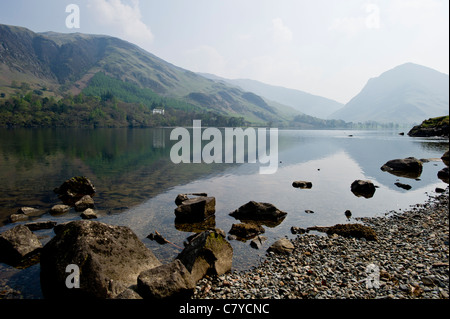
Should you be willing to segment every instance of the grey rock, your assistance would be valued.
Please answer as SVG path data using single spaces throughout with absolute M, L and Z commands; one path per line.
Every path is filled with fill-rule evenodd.
M 180 260 L 176 259 L 173 262 L 144 271 L 138 276 L 137 283 L 137 290 L 140 296 L 141 296 L 145 299 L 154 299 L 158 300 L 165 299 L 178 299 L 189 298 L 193 293 L 195 287 L 195 283 L 190 273 Z
M 294 246 L 290 240 L 286 238 L 283 238 L 278 240 L 269 247 L 267 251 L 272 252 L 280 254 L 291 254 L 295 247 Z
M 202 221 L 207 219 L 215 214 L 215 197 L 205 197 L 201 196 L 183 201 L 175 210 L 176 222 L 184 222 L 189 221 L 193 222 L 198 221 Z
M 351 185 L 351 190 L 354 195 L 359 197 L 372 198 L 376 190 L 375 186 L 371 181 L 367 180 L 355 180 Z
M 264 203 L 251 201 L 246 204 L 240 207 L 236 210 L 229 214 L 229 215 L 241 220 L 259 220 L 278 221 L 283 219 L 286 217 L 287 213 L 280 210 L 271 203 Z
M 55 205 L 50 209 L 49 213 L 52 215 L 61 215 L 67 213 L 71 208 L 71 207 L 67 205 L 59 204 L 60 205 Z
M 86 195 L 84 196 L 74 204 L 75 210 L 75 211 L 80 212 L 82 212 L 89 208 L 92 209 L 94 208 L 94 201 L 90 195 Z
M 207 274 L 212 274 L 221 275 L 231 270 L 233 252 L 233 248 L 223 235 L 223 232 L 214 230 L 208 230 L 191 237 L 189 242 L 181 253 L 177 257 L 191 273 L 195 282 L 196 282 L 202 278 Z
M 65 181 L 60 187 L 54 189 L 54 191 L 63 202 L 63 203 L 67 205 L 72 206 L 85 195 L 89 195 L 92 197 L 96 193 L 96 189 L 92 183 L 87 177 L 81 176 L 77 176 Z
M 161 265 L 160 261 L 153 254 L 128 227 L 109 225 L 95 221 L 81 220 L 57 225 L 54 230 L 56 234 L 43 248 L 41 254 L 41 287 L 45 298 L 99 298 L 103 299 L 114 298 L 127 288 L 135 285 L 139 274 L 143 271 Z M 65 282 L 67 276 L 66 267 L 71 264 L 78 265 L 80 272 L 80 289 L 67 289 Z
M 85 210 L 81 213 L 82 220 L 83 219 L 96 219 L 97 217 L 97 215 L 93 209 L 89 208 Z
M 18 225 L 13 228 L 6 231 L 0 234 L 0 259 L 6 263 L 12 265 L 16 265 L 20 264 L 23 260 L 37 253 L 42 247 L 41 243 L 35 234 L 30 231 L 26 226 L 22 225 Z

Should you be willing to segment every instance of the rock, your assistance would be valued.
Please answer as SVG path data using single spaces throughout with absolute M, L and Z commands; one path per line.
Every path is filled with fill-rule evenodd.
M 24 221 L 28 220 L 30 216 L 36 216 L 41 215 L 42 211 L 38 209 L 30 207 L 20 207 L 16 213 L 9 216 L 9 219 L 12 223 L 20 221 Z
M 294 181 L 292 184 L 293 187 L 297 188 L 308 189 L 312 188 L 312 183 L 307 181 Z
M 450 159 L 449 150 L 447 150 L 442 156 L 441 158 L 445 165 L 448 166 L 449 166 Z
M 233 252 L 233 248 L 226 239 L 222 231 L 216 230 L 208 230 L 191 237 L 189 242 L 181 253 L 177 257 L 191 273 L 195 282 L 203 278 L 206 274 L 221 275 L 231 270 Z
M 295 226 L 291 227 L 291 229 L 290 229 L 292 234 L 302 234 L 306 233 L 306 229 L 298 227 L 293 227 Z
M 77 176 L 65 181 L 59 188 L 55 188 L 54 191 L 63 202 L 63 203 L 67 205 L 72 206 L 85 195 L 94 196 L 96 190 L 94 186 L 91 181 L 87 178 L 83 176 Z
M 251 238 L 256 236 L 265 232 L 264 228 L 261 226 L 256 224 L 248 223 L 241 223 L 237 224 L 233 224 L 229 232 L 229 234 L 234 235 L 240 238 L 245 239 Z
M 185 194 L 178 194 L 175 200 L 175 204 L 178 206 L 182 204 L 182 202 L 187 200 L 189 199 L 187 195 Z
M 305 210 L 305 213 L 309 214 L 313 214 L 315 212 L 311 210 Z
M 6 231 L 0 234 L 0 260 L 6 263 L 14 266 L 18 265 L 23 261 L 39 252 L 42 247 L 41 243 L 35 234 L 31 232 L 29 228 L 23 225 L 18 225 L 13 228 Z
M 82 219 L 95 219 L 97 218 L 97 214 L 95 212 L 92 208 L 89 208 L 85 210 L 80 215 Z
M 80 220 L 57 225 L 54 230 L 56 235 L 43 247 L 41 254 L 41 288 L 45 298 L 99 298 L 103 299 L 114 298 L 126 289 L 136 284 L 138 276 L 141 272 L 162 265 L 153 254 L 128 227 L 109 225 L 95 221 Z M 65 282 L 69 274 L 66 271 L 66 267 L 72 264 L 78 266 L 80 271 L 79 289 L 67 289 Z
M 436 194 L 437 193 L 444 193 L 445 191 L 445 189 L 437 187 L 435 189 Z
M 410 185 L 401 183 L 399 182 L 395 182 L 397 183 L 394 183 L 397 187 L 402 188 L 406 190 L 410 190 L 412 187 Z
M 71 207 L 67 205 L 63 205 L 61 204 L 59 205 L 55 205 L 50 209 L 49 213 L 52 215 L 59 215 L 67 213 L 71 208 Z
M 75 210 L 75 211 L 80 212 L 82 212 L 89 208 L 92 209 L 94 208 L 94 201 L 90 195 L 86 195 L 84 196 L 74 204 Z
M 329 227 L 325 232 L 330 236 L 336 234 L 345 237 L 364 238 L 367 240 L 372 241 L 377 240 L 377 236 L 375 232 L 371 227 L 360 224 L 339 224 Z
M 352 215 L 351 211 L 350 210 L 346 210 L 345 213 L 344 213 L 348 220 L 349 219 L 350 219 Z
M 351 188 L 352 194 L 353 192 L 355 196 L 369 198 L 373 197 L 374 194 L 376 189 L 374 185 L 371 181 L 366 180 L 356 180 L 351 184 Z
M 388 172 L 394 175 L 402 177 L 412 178 L 412 179 L 420 177 L 422 172 L 423 166 L 421 161 L 413 157 L 409 157 L 404 159 L 397 159 L 391 160 L 385 163 L 381 168 L 382 171 Z
M 268 221 L 280 221 L 284 219 L 287 213 L 282 211 L 277 208 L 272 204 L 268 203 L 263 203 L 251 201 L 236 210 L 229 214 L 229 215 L 234 217 L 240 220 Z
M 444 182 L 448 184 L 449 184 L 449 167 L 445 167 L 439 171 L 437 175 L 439 179 L 440 179 Z
M 145 299 L 161 300 L 174 299 L 187 299 L 192 296 L 195 287 L 195 283 L 190 273 L 179 259 L 175 259 L 173 262 L 144 271 L 138 276 L 137 283 L 137 290 L 140 296 L 141 296 Z
M 283 238 L 278 240 L 269 247 L 267 251 L 272 252 L 280 254 L 291 254 L 294 249 L 294 246 L 289 239 L 285 238 Z
M 252 248 L 257 249 L 261 249 L 261 248 L 266 240 L 267 240 L 267 237 L 263 236 L 258 236 L 251 240 L 250 245 Z
M 188 222 L 194 222 L 203 221 L 215 214 L 215 197 L 199 197 L 185 200 L 175 209 L 176 221 L 177 223 Z
M 29 230 L 33 231 L 45 229 L 50 229 L 54 228 L 57 224 L 57 222 L 51 221 L 46 221 L 42 222 L 38 222 L 30 223 L 25 224 L 26 228 L 27 226 Z

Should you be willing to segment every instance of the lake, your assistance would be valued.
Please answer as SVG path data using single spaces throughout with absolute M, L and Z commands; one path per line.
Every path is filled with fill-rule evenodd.
M 233 269 L 238 270 L 249 269 L 264 257 L 266 249 L 278 238 L 295 236 L 290 233 L 290 227 L 330 226 L 339 223 L 357 222 L 355 217 L 383 216 L 391 212 L 408 209 L 412 205 L 425 202 L 438 186 L 445 189 L 448 185 L 437 178 L 437 172 L 445 166 L 440 158 L 449 147 L 448 139 L 402 137 L 398 131 L 304 130 L 278 130 L 278 168 L 275 174 L 259 175 L 260 163 L 228 164 L 174 164 L 170 158 L 170 151 L 175 142 L 170 140 L 171 127 L 154 129 L 0 129 L 0 233 L 18 224 L 8 223 L 7 218 L 21 207 L 28 206 L 42 209 L 43 214 L 31 220 L 52 220 L 59 223 L 81 219 L 75 210 L 60 216 L 52 216 L 45 211 L 60 202 L 53 190 L 72 176 L 85 175 L 95 184 L 97 192 L 94 198 L 100 222 L 129 226 L 155 254 L 164 263 L 176 257 L 180 250 L 172 245 L 159 245 L 145 237 L 156 230 L 179 247 L 199 227 L 217 227 L 228 233 L 233 223 L 239 223 L 228 214 L 251 200 L 271 203 L 288 214 L 279 225 L 264 226 L 267 240 L 261 250 L 251 248 L 248 241 L 229 240 L 234 250 Z M 175 225 L 175 198 L 179 193 L 205 192 L 216 199 L 216 216 L 206 225 Z M 41 298 L 39 283 L 39 263 L 22 271 L 0 263 L 0 280 L 21 291 L 26 298 Z M 423 171 L 419 179 L 400 177 L 379 170 L 387 160 L 411 156 L 421 159 L 435 159 L 423 164 Z M 357 197 L 350 190 L 351 183 L 356 179 L 370 180 L 378 187 L 372 198 Z M 312 182 L 312 189 L 292 188 L 292 181 L 303 180 Z M 54 235 L 52 230 L 36 231 L 44 245 Z M 406 190 L 395 185 L 396 181 L 410 185 L 412 189 Z M 347 209 L 353 213 L 350 220 L 343 214 Z

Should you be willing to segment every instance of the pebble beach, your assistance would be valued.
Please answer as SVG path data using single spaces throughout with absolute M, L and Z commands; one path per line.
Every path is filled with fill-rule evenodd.
M 386 216 L 354 219 L 352 222 L 364 224 L 374 229 L 377 234 L 377 241 L 344 237 L 336 235 L 330 237 L 319 233 L 307 233 L 290 240 L 294 246 L 292 253 L 285 255 L 268 252 L 264 261 L 250 270 L 203 278 L 197 284 L 193 298 L 198 299 L 449 299 L 449 191 L 448 186 L 444 193 L 431 195 L 426 203 L 416 205 L 404 212 L 390 211 Z

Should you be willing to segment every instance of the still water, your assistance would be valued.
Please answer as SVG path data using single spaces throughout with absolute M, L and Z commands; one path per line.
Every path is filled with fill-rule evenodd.
M 397 131 L 280 130 L 278 136 L 278 169 L 274 175 L 259 175 L 260 164 L 173 164 L 170 158 L 170 150 L 175 141 L 170 140 L 170 128 L 153 129 L 106 129 L 84 130 L 76 129 L 0 130 L 0 233 L 16 225 L 8 223 L 7 217 L 21 207 L 28 206 L 42 209 L 42 215 L 31 219 L 35 221 L 53 220 L 59 223 L 81 219 L 75 210 L 61 216 L 52 216 L 45 212 L 60 201 L 52 191 L 68 178 L 79 175 L 87 176 L 98 190 L 94 198 L 99 221 L 112 224 L 129 226 L 164 263 L 176 257 L 180 250 L 174 246 L 156 244 L 145 237 L 156 231 L 178 246 L 183 246 L 183 241 L 195 231 L 193 227 L 175 224 L 175 197 L 181 193 L 205 192 L 216 199 L 216 214 L 209 224 L 228 232 L 233 224 L 239 222 L 228 214 L 251 200 L 270 203 L 289 214 L 278 226 L 264 226 L 267 240 L 261 250 L 251 249 L 249 242 L 230 240 L 234 250 L 233 269 L 240 270 L 251 268 L 265 255 L 265 251 L 278 237 L 292 237 L 290 227 L 330 226 L 339 223 L 356 222 L 354 217 L 383 216 L 394 210 L 399 211 L 426 200 L 428 194 L 433 194 L 436 187 L 446 188 L 447 184 L 437 178 L 437 172 L 445 166 L 439 159 L 449 146 L 448 139 L 428 138 L 414 138 L 399 135 Z M 21 291 L 26 298 L 40 298 L 39 279 L 39 264 L 24 270 L 18 270 L 0 263 L 0 280 Z M 421 159 L 435 159 L 425 163 L 419 180 L 400 177 L 379 170 L 387 160 L 411 156 Z M 378 187 L 373 198 L 356 197 L 350 190 L 351 183 L 358 179 L 370 180 Z M 311 181 L 312 189 L 299 189 L 292 187 L 292 182 L 298 180 Z M 44 245 L 54 235 L 51 229 L 36 232 Z M 396 182 L 408 184 L 413 188 L 405 190 L 396 186 Z M 353 213 L 349 221 L 344 213 L 347 209 Z

